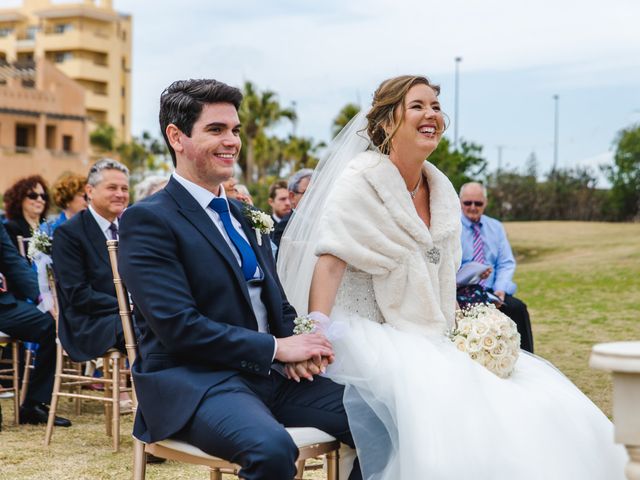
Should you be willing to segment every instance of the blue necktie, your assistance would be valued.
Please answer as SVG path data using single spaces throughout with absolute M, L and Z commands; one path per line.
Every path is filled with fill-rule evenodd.
M 250 245 L 239 233 L 234 227 L 232 223 L 227 201 L 223 198 L 214 198 L 209 205 L 214 211 L 218 213 L 228 236 L 234 245 L 241 258 L 241 266 L 244 276 L 247 281 L 254 277 L 258 264 L 255 254 Z

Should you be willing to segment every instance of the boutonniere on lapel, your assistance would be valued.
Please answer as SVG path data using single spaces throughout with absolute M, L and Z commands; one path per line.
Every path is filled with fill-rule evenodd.
M 245 216 L 248 220 L 255 232 L 258 245 L 262 246 L 262 236 L 263 234 L 267 235 L 274 230 L 274 222 L 270 215 L 258 209 L 249 206 L 245 206 L 244 211 Z

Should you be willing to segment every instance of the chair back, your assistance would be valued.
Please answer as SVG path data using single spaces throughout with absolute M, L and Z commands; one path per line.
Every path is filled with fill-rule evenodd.
M 122 322 L 125 339 L 125 345 L 130 366 L 132 366 L 137 356 L 137 342 L 133 325 L 131 305 L 129 301 L 129 296 L 125 286 L 119 274 L 117 254 L 118 254 L 118 240 L 106 240 L 110 260 L 115 288 L 118 301 L 120 318 Z
M 27 256 L 28 246 L 31 240 L 31 237 L 24 237 L 20 235 L 16 236 L 18 246 L 18 250 L 21 256 L 26 258 Z

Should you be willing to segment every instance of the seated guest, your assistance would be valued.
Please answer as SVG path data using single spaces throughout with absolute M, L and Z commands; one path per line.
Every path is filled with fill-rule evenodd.
M 33 230 L 37 230 L 41 223 L 45 221 L 47 212 L 49 207 L 49 197 L 47 191 L 47 182 L 39 175 L 33 175 L 19 180 L 12 185 L 4 194 L 4 200 L 7 219 L 6 229 L 14 245 L 18 247 L 17 240 L 17 236 L 21 236 L 25 238 L 31 237 Z
M 227 197 L 231 199 L 240 201 L 246 203 L 252 204 L 252 202 L 249 202 L 245 194 L 239 190 L 238 182 L 235 178 L 231 177 L 222 184 L 225 190 Z
M 533 338 L 530 320 L 526 305 L 520 300 L 513 296 L 516 290 L 516 285 L 512 280 L 516 266 L 515 260 L 503 226 L 499 221 L 483 214 L 487 203 L 487 193 L 485 187 L 479 183 L 472 182 L 462 185 L 460 192 L 460 197 L 462 212 L 462 266 L 472 261 L 487 265 L 487 270 L 483 273 L 480 285 L 499 299 L 498 308 L 515 322 L 521 337 L 521 348 L 533 354 Z
M 104 355 L 111 347 L 124 351 L 124 338 L 106 243 L 109 239 L 118 239 L 119 217 L 127 206 L 129 198 L 129 173 L 127 167 L 114 160 L 104 159 L 97 162 L 89 171 L 86 189 L 89 207 L 58 227 L 53 242 L 53 266 L 58 287 L 58 298 L 60 307 L 59 326 L 59 337 L 65 350 L 74 361 L 85 361 Z
M 86 177 L 75 173 L 65 173 L 55 182 L 52 188 L 52 198 L 55 204 L 62 210 L 56 219 L 52 221 L 43 223 L 39 228 L 51 237 L 57 227 L 74 216 L 78 212 L 87 208 L 87 203 L 85 193 Z
M 157 175 L 153 175 L 155 176 L 150 176 L 137 183 L 134 188 L 134 199 L 136 202 L 141 200 L 157 192 L 165 187 L 168 181 L 168 178 L 163 176 Z
M 241 184 L 237 184 L 236 187 L 238 194 L 237 200 L 238 198 L 238 200 L 248 204 L 249 205 L 253 206 L 253 200 L 251 195 L 246 185 Z
M 290 177 L 288 184 L 288 192 L 292 211 L 285 215 L 280 222 L 276 224 L 273 234 L 273 241 L 279 248 L 280 241 L 288 223 L 298 204 L 302 199 L 311 179 L 313 173 L 313 169 L 301 169 Z
M 287 182 L 283 180 L 279 180 L 270 186 L 269 191 L 268 203 L 272 211 L 271 216 L 274 221 L 274 224 L 278 224 L 283 218 L 291 212 L 291 203 L 287 186 Z
M 0 331 L 20 340 L 39 344 L 34 370 L 30 378 L 25 400 L 19 413 L 21 423 L 38 424 L 47 424 L 49 405 L 53 387 L 56 357 L 55 324 L 50 313 L 42 313 L 36 306 L 39 295 L 37 279 L 35 273 L 13 245 L 4 226 L 0 222 L 0 272 L 7 280 L 7 284 L 0 285 Z M 71 421 L 57 416 L 54 425 L 66 427 L 71 425 Z

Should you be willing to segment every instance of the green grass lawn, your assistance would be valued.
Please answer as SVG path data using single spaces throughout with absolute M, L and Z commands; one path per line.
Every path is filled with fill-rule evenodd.
M 609 416 L 611 411 L 611 385 L 607 374 L 589 369 L 588 360 L 592 345 L 601 342 L 640 339 L 640 316 L 637 311 L 640 300 L 640 224 L 619 224 L 564 222 L 507 223 L 507 230 L 519 262 L 515 280 L 519 286 L 517 296 L 528 304 L 532 319 L 536 353 L 551 361 L 585 392 Z M 123 416 L 123 437 L 121 453 L 111 454 L 111 442 L 104 434 L 104 421 L 98 406 L 87 404 L 88 414 L 73 416 L 71 406 L 63 402 L 61 413 L 71 418 L 75 425 L 70 429 L 55 429 L 51 447 L 43 447 L 44 427 L 26 426 L 14 427 L 11 423 L 11 402 L 3 401 L 4 427 L 0 437 L 0 479 L 22 480 L 33 479 L 128 479 L 131 475 L 131 416 Z M 209 477 L 203 468 L 167 462 L 163 465 L 149 466 L 147 479 L 205 479 Z M 324 478 L 320 472 L 313 472 L 304 478 L 317 479 Z

